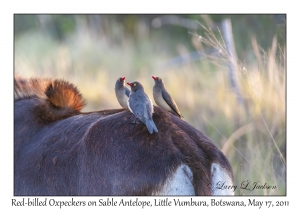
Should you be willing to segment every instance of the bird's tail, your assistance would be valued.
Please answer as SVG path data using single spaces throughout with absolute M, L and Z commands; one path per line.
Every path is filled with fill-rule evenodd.
M 152 126 L 154 131 L 158 133 L 158 130 L 153 120 L 151 118 L 150 122 Z
M 158 132 L 158 130 L 152 119 L 146 119 L 146 123 L 145 123 L 148 130 L 151 135 L 153 132 L 153 131 Z
M 153 132 L 153 128 L 150 122 L 152 122 L 148 119 L 146 119 L 146 123 L 145 123 L 148 130 L 151 135 Z
M 158 132 L 157 128 L 152 119 L 146 119 L 146 125 L 149 132 L 151 135 L 153 132 L 153 131 L 157 133 L 158 133 Z

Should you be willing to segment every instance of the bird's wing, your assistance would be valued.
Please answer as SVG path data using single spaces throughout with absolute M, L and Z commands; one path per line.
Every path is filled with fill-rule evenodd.
M 147 118 L 151 117 L 154 111 L 153 109 L 153 105 L 151 99 L 147 96 L 149 95 L 144 94 L 146 95 L 144 95 L 147 102 L 146 101 L 145 107 L 147 110 Z
M 126 87 L 125 88 L 125 93 L 127 96 L 128 98 L 130 94 L 130 90 Z
M 143 92 L 139 92 L 138 95 L 139 107 L 140 115 L 141 113 L 142 117 L 149 119 L 152 119 L 153 107 L 152 101 L 151 100 L 146 93 Z
M 136 94 L 131 94 L 129 98 L 129 104 L 130 108 L 134 114 L 135 116 L 139 118 L 144 116 L 145 104 L 144 102 L 143 104 L 143 101 L 139 95 L 135 93 Z
M 163 90 L 162 91 L 162 96 L 166 103 L 170 106 L 172 110 L 180 116 L 182 116 L 175 102 L 167 91 Z

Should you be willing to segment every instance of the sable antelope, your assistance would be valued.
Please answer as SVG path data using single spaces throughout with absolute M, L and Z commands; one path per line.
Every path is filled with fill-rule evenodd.
M 81 95 L 75 86 L 63 80 L 40 79 L 38 78 L 26 79 L 15 77 L 14 82 L 14 195 L 44 195 L 141 195 L 222 195 L 233 194 L 232 190 L 216 189 L 217 184 L 224 182 L 228 185 L 233 185 L 233 176 L 231 166 L 223 154 L 206 136 L 186 122 L 158 107 L 154 107 L 153 119 L 162 132 L 152 136 L 143 124 L 130 124 L 135 118 L 128 109 L 119 109 L 90 112 L 85 113 L 81 112 L 84 102 Z

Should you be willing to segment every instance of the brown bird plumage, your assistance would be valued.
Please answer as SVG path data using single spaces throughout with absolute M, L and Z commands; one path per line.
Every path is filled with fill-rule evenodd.
M 153 94 L 154 100 L 158 106 L 176 115 L 181 118 L 183 118 L 183 117 L 179 110 L 177 105 L 171 96 L 166 89 L 164 85 L 163 80 L 159 77 L 152 76 L 155 82 L 155 84 L 153 88 Z

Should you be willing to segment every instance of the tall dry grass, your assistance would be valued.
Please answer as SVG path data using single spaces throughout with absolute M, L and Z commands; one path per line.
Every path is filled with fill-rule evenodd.
M 243 104 L 237 103 L 237 101 L 232 95 L 234 91 L 226 91 L 230 86 L 227 81 L 221 87 L 219 82 L 213 92 L 217 94 L 215 98 L 217 106 L 214 110 L 226 115 L 215 120 L 203 113 L 203 118 L 221 138 L 220 145 L 224 154 L 230 159 L 234 166 L 235 183 L 241 186 L 241 183 L 250 183 L 248 189 L 252 189 L 254 181 L 260 185 L 277 186 L 272 189 L 254 190 L 240 189 L 238 194 L 245 195 L 280 195 L 285 194 L 286 178 L 286 108 L 285 104 L 286 96 L 286 86 L 285 82 L 286 68 L 286 57 L 285 50 L 277 45 L 276 37 L 274 37 L 271 48 L 266 51 L 260 48 L 257 43 L 255 38 L 252 39 L 253 52 L 256 58 L 248 65 L 238 61 L 236 66 L 237 82 L 244 100 Z M 217 57 L 211 56 L 209 58 L 212 62 L 219 65 L 228 64 L 232 61 L 226 50 L 226 46 L 219 29 L 218 32 L 219 38 L 212 30 L 204 27 L 205 33 L 204 37 L 198 35 L 198 40 L 205 45 L 215 47 L 221 55 Z M 216 74 L 228 74 L 227 70 L 221 70 Z M 231 95 L 231 99 L 227 98 Z
M 116 45 L 108 36 L 98 37 L 85 30 L 79 30 L 63 42 L 56 42 L 47 35 L 39 32 L 31 32 L 23 35 L 15 40 L 15 73 L 25 77 L 37 76 L 63 78 L 77 85 L 87 102 L 85 111 L 120 108 L 114 94 L 114 86 L 117 78 L 125 75 L 127 81 L 139 81 L 143 84 L 148 95 L 152 98 L 152 88 L 154 84 L 151 75 L 162 77 L 168 90 L 175 100 L 186 121 L 207 135 L 224 153 L 231 163 L 237 187 L 236 194 L 251 195 L 286 195 L 286 109 L 285 105 L 286 95 L 286 82 L 285 50 L 278 47 L 274 37 L 271 49 L 261 49 L 253 38 L 252 43 L 254 56 L 251 62 L 247 63 L 238 62 L 237 78 L 244 101 L 243 105 L 239 104 L 229 82 L 227 65 L 229 61 L 221 35 L 208 29 L 201 37 L 195 34 L 190 37 L 196 49 L 201 50 L 208 46 L 213 47 L 223 53 L 221 57 L 210 55 L 200 61 L 190 62 L 180 66 L 167 66 L 162 69 L 160 65 L 172 57 L 166 52 L 158 48 L 165 40 L 152 40 L 148 37 L 133 40 L 121 34 Z M 276 186 L 276 189 L 264 189 L 246 190 L 240 189 L 241 183 L 248 180 L 252 184 L 257 181 L 261 184 Z M 178 45 L 178 54 L 184 54 L 188 52 L 183 45 Z

